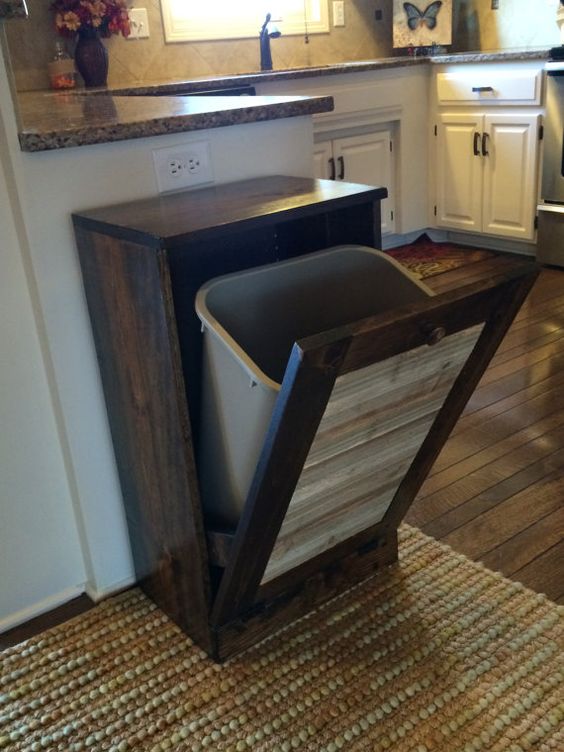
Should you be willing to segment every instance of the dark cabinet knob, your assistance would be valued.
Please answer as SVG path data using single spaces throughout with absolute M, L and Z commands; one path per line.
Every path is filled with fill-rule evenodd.
M 446 331 L 444 327 L 438 326 L 429 325 L 424 327 L 424 331 L 426 338 L 426 344 L 430 346 L 434 345 L 440 342 L 446 335 Z

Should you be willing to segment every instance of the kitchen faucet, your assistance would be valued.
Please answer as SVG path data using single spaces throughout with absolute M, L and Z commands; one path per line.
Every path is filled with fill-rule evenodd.
M 260 55 L 261 71 L 272 70 L 273 66 L 270 45 L 270 39 L 280 37 L 281 33 L 276 26 L 270 24 L 271 18 L 271 13 L 267 13 L 265 21 L 260 31 Z

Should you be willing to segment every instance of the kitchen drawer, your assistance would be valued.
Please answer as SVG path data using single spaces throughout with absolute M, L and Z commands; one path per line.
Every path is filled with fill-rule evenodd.
M 514 103 L 536 105 L 541 104 L 542 79 L 540 70 L 506 71 L 495 71 L 485 69 L 481 71 L 454 73 L 438 73 L 437 78 L 437 95 L 439 104 L 451 104 L 458 103 L 466 105 L 472 104 L 485 105 L 490 105 Z

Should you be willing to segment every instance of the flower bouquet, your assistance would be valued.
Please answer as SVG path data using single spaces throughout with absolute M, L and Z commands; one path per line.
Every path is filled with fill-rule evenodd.
M 98 32 L 100 36 L 106 37 L 120 33 L 125 37 L 129 36 L 131 30 L 129 16 L 125 0 L 54 0 L 51 7 L 55 15 L 55 27 L 59 34 L 68 37 L 74 37 L 75 34 L 83 32 L 94 34 Z

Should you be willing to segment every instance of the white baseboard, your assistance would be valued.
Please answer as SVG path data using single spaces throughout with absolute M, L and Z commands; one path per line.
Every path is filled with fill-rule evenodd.
M 26 622 L 34 618 L 50 611 L 66 603 L 83 594 L 85 591 L 84 585 L 78 585 L 66 589 L 60 592 L 41 600 L 14 613 L 8 615 L 0 619 L 0 633 L 5 632 Z
M 412 243 L 424 233 L 428 235 L 434 242 L 445 242 L 447 239 L 447 233 L 443 231 L 432 228 L 424 228 L 404 234 L 396 234 L 394 233 L 382 236 L 382 250 L 386 250 L 400 246 L 410 244 Z
M 536 244 L 529 242 L 485 235 L 478 233 L 469 233 L 450 231 L 434 228 L 423 228 L 419 230 L 404 234 L 394 234 L 384 235 L 382 239 L 382 249 L 385 250 L 412 243 L 425 232 L 434 242 L 450 242 L 471 247 L 536 257 Z
M 503 252 L 536 257 L 536 244 L 529 242 L 504 238 L 499 238 L 487 235 L 449 231 L 446 234 L 449 241 L 454 243 Z
M 134 577 L 128 577 L 123 580 L 113 584 L 111 586 L 101 589 L 97 588 L 89 582 L 86 583 L 85 588 L 85 592 L 93 602 L 97 603 L 134 585 L 136 581 Z
M 61 606 L 85 593 L 86 593 L 93 602 L 97 603 L 134 585 L 135 579 L 130 577 L 101 590 L 96 588 L 89 583 L 82 585 L 73 586 L 30 605 L 18 611 L 0 618 L 0 634 Z

